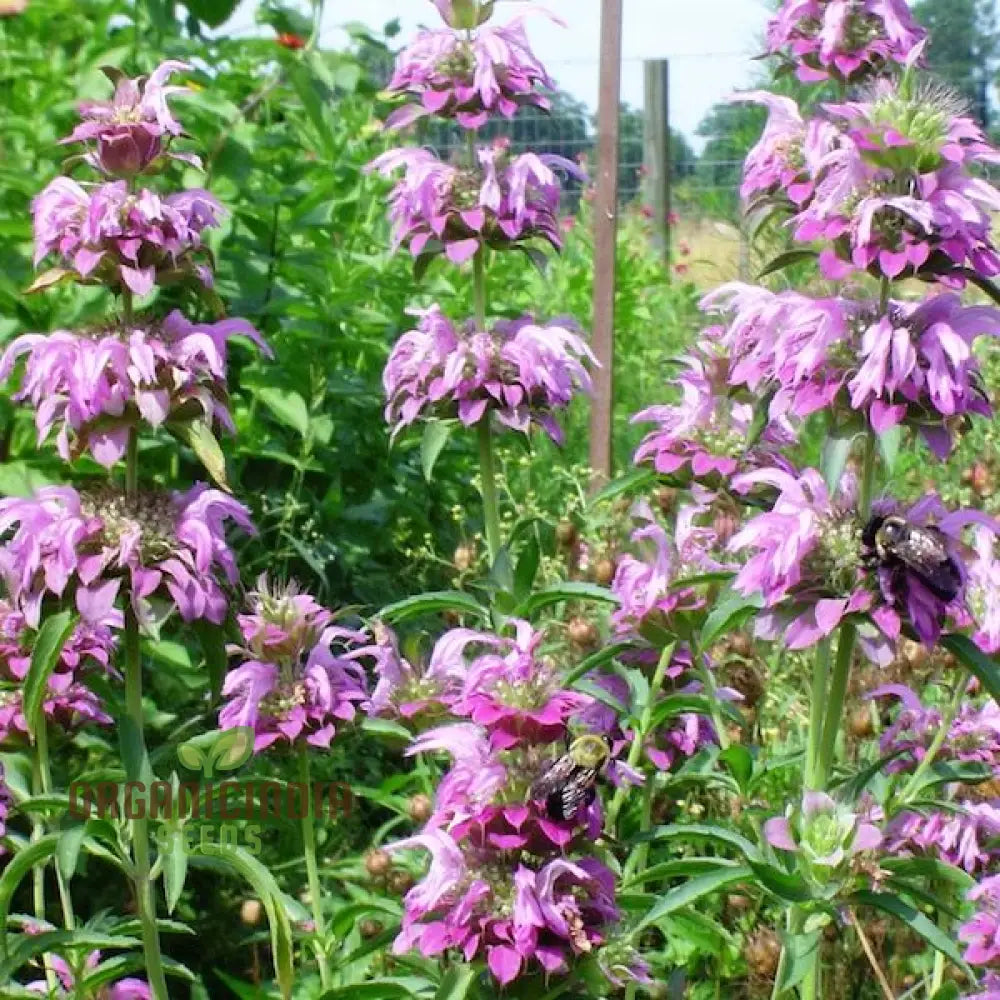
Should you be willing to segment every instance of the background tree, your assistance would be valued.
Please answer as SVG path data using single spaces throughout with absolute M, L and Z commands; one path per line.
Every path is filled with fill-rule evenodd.
M 913 5 L 913 13 L 932 34 L 927 53 L 930 69 L 955 87 L 967 101 L 978 121 L 987 129 L 991 123 L 991 89 L 996 68 L 1000 38 L 997 33 L 996 10 L 993 0 L 923 0 Z

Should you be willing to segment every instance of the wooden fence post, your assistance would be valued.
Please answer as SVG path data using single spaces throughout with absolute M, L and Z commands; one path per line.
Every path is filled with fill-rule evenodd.
M 643 194 L 644 202 L 653 213 L 654 240 L 658 249 L 662 250 L 669 266 L 671 239 L 670 224 L 672 175 L 669 96 L 670 87 L 669 60 L 646 60 L 643 65 L 645 90 L 644 109 L 644 173 Z
M 595 486 L 610 479 L 613 466 L 612 443 L 614 341 L 618 196 L 619 137 L 623 0 L 602 0 L 600 82 L 598 121 L 597 183 L 594 202 L 594 261 L 593 348 L 600 366 L 595 373 L 590 425 L 590 466 L 593 471 Z

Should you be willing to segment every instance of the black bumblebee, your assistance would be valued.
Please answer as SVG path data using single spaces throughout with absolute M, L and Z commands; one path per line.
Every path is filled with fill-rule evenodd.
M 908 571 L 917 577 L 925 587 L 944 602 L 949 603 L 956 599 L 962 589 L 963 579 L 959 565 L 949 552 L 943 532 L 933 526 L 920 527 L 909 524 L 903 517 L 895 516 L 873 515 L 863 531 L 862 541 L 869 550 L 872 561 L 890 570 L 899 584 L 906 584 L 902 574 Z
M 584 735 L 575 739 L 569 746 L 566 753 L 549 765 L 532 784 L 529 793 L 531 800 L 544 800 L 548 816 L 554 820 L 570 820 L 583 808 L 590 805 L 596 797 L 596 782 L 610 755 L 610 746 L 606 738 L 595 735 Z

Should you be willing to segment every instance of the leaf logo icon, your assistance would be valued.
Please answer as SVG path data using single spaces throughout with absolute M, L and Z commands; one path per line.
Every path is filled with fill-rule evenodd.
M 231 771 L 236 769 L 248 760 L 253 753 L 254 741 L 254 727 L 241 726 L 215 733 L 202 735 L 178 746 L 177 755 L 182 765 L 191 770 L 202 770 L 206 778 L 211 779 L 217 771 Z
M 222 771 L 228 771 L 235 770 L 248 760 L 252 754 L 254 745 L 254 727 L 242 726 L 222 731 L 211 750 L 210 755 L 215 768 Z

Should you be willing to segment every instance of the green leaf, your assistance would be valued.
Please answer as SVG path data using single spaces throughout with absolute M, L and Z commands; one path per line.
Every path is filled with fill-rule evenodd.
M 540 562 L 540 549 L 537 539 L 532 536 L 523 547 L 514 572 L 514 589 L 515 597 L 519 600 L 524 600 L 530 593 L 535 580 Z
M 753 774 L 754 762 L 750 751 L 743 745 L 734 743 L 720 753 L 718 758 L 728 769 L 739 785 L 741 792 L 745 793 L 748 787 Z
M 356 998 L 360 1000 L 398 1000 L 398 998 L 408 998 L 417 996 L 412 990 L 401 984 L 388 980 L 377 980 L 334 988 L 321 994 L 320 1000 L 352 1000 Z
M 421 594 L 401 600 L 382 609 L 379 617 L 390 623 L 399 623 L 419 616 L 450 611 L 466 614 L 485 620 L 489 611 L 473 597 L 460 591 L 445 591 Z
M 239 0 L 184 0 L 184 5 L 195 18 L 212 28 L 217 28 L 227 21 L 232 15 L 239 3 Z
M 656 481 L 657 475 L 652 469 L 639 467 L 633 470 L 627 474 L 610 482 L 595 494 L 589 501 L 589 506 L 594 507 L 611 501 L 624 494 L 637 493 L 641 492 Z
M 700 647 L 706 649 L 724 634 L 738 628 L 757 611 L 763 607 L 763 598 L 758 593 L 747 597 L 737 591 L 729 590 L 723 595 L 707 617 L 701 631 Z
M 942 882 L 950 884 L 963 894 L 975 885 L 975 880 L 962 869 L 935 858 L 927 857 L 889 857 L 880 859 L 879 866 L 890 872 L 895 876 L 912 877 L 927 883 Z
M 650 720 L 650 731 L 656 729 L 667 720 L 682 714 L 691 712 L 707 715 L 711 714 L 711 702 L 705 695 L 687 694 L 673 694 L 660 699 L 656 704 Z M 744 749 L 735 745 L 733 749 Z
M 282 997 L 287 1000 L 291 997 L 294 975 L 292 931 L 280 889 L 274 877 L 266 867 L 242 847 L 225 844 L 201 843 L 194 854 L 220 861 L 247 881 L 263 904 L 270 928 L 272 958 L 274 962 L 276 977 Z
M 565 686 L 573 686 L 580 678 L 593 671 L 605 666 L 611 662 L 618 656 L 634 648 L 632 643 L 623 642 L 606 646 L 587 657 L 565 674 L 564 680 Z
M 633 886 L 646 884 L 667 879 L 680 877 L 687 878 L 737 866 L 737 862 L 728 859 L 709 857 L 686 857 L 660 863 L 647 868 L 621 884 L 621 890 L 625 891 Z
M 168 430 L 177 438 L 190 447 L 212 480 L 225 491 L 230 492 L 226 470 L 225 456 L 208 422 L 203 419 L 168 424 Z
M 43 721 L 41 712 L 50 677 L 58 662 L 64 647 L 76 627 L 77 618 L 71 611 L 63 611 L 46 619 L 35 636 L 29 670 L 23 683 L 23 713 L 27 724 L 29 735 L 32 739 Z
M 228 663 L 228 656 L 226 648 L 226 631 L 224 626 L 216 625 L 206 619 L 199 619 L 194 624 L 194 630 L 198 638 L 209 674 L 210 689 L 213 703 L 219 701 Z
M 794 265 L 809 260 L 815 260 L 818 256 L 818 251 L 811 249 L 800 248 L 791 250 L 781 254 L 770 261 L 758 275 L 758 280 Z
M 734 867 L 722 869 L 699 876 L 664 894 L 657 905 L 633 928 L 636 933 L 656 922 L 669 914 L 727 886 L 752 876 L 752 870 L 746 866 L 739 865 Z
M 87 831 L 85 825 L 81 824 L 70 828 L 60 833 L 56 853 L 56 860 L 59 871 L 65 881 L 69 882 L 75 874 L 80 849 Z
M 262 387 L 254 390 L 255 394 L 271 412 L 278 421 L 295 430 L 304 438 L 308 435 L 310 418 L 308 407 L 305 400 L 299 393 L 292 390 L 284 390 L 273 387 Z
M 57 852 L 59 840 L 59 834 L 48 834 L 16 852 L 8 861 L 0 876 L 0 941 L 2 954 L 6 956 L 8 952 L 8 936 L 7 931 L 10 902 L 21 881 L 36 864 L 43 864 Z
M 947 649 L 977 677 L 982 685 L 994 700 L 1000 701 L 1000 663 L 985 654 L 966 635 L 950 634 L 942 637 L 941 644 Z
M 815 954 L 819 946 L 822 931 L 818 929 L 809 933 L 784 936 L 785 957 L 782 963 L 774 992 L 776 998 L 799 985 L 814 966 Z
M 529 618 L 542 609 L 564 601 L 589 601 L 614 605 L 618 605 L 618 598 L 608 589 L 589 583 L 566 582 L 535 593 L 520 603 L 514 613 L 514 617 Z
M 895 917 L 924 939 L 927 943 L 940 952 L 961 968 L 967 967 L 954 940 L 925 915 L 894 895 L 866 890 L 859 890 L 848 897 L 853 905 L 873 907 Z
M 424 430 L 421 442 L 421 462 L 423 474 L 426 481 L 431 482 L 434 467 L 454 428 L 454 422 L 436 420 L 427 422 L 424 426 Z
M 163 868 L 164 886 L 168 914 L 173 914 L 179 900 L 185 884 L 188 867 L 188 861 L 185 832 L 180 828 L 172 829 L 162 851 L 165 855 Z
M 153 774 L 145 745 L 141 734 L 133 719 L 128 715 L 117 718 L 119 745 L 122 762 L 125 768 L 126 777 L 129 782 L 144 782 L 148 787 L 153 779 Z
M 362 730 L 380 736 L 388 736 L 410 742 L 414 735 L 404 726 L 392 720 L 373 717 L 369 716 L 364 718 L 361 724 Z
M 934 994 L 931 1000 L 959 1000 L 962 994 L 960 987 L 955 982 L 948 982 Z
M 788 902 L 805 902 L 813 898 L 813 893 L 801 875 L 787 872 L 775 866 L 759 860 L 750 859 L 749 864 L 760 883 L 772 893 L 781 899 Z
M 897 425 L 877 435 L 879 449 L 889 477 L 894 474 L 903 438 L 903 425 Z
M 635 842 L 670 840 L 678 838 L 691 839 L 703 839 L 726 845 L 734 848 L 747 859 L 756 859 L 760 856 L 757 847 L 745 837 L 727 828 L 708 824 L 672 824 L 655 828 L 647 833 L 635 838 Z
M 836 493 L 848 461 L 854 436 L 852 432 L 848 434 L 833 434 L 828 437 L 823 447 L 822 456 L 821 470 L 825 484 L 832 495 Z
M 473 966 L 463 964 L 454 966 L 443 976 L 438 989 L 435 994 L 434 1000 L 463 1000 L 467 995 L 477 973 L 477 969 Z
M 747 432 L 744 450 L 748 450 L 756 445 L 759 441 L 770 422 L 770 408 L 777 393 L 777 387 L 767 390 L 764 394 L 754 405 L 754 415 Z

